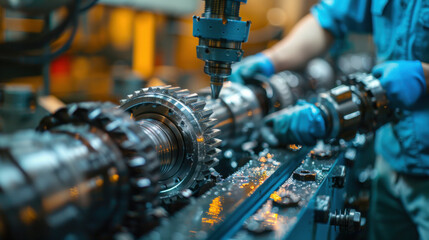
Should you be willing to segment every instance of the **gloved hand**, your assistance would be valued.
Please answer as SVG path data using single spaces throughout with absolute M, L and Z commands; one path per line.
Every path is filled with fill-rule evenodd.
M 373 69 L 372 74 L 379 79 L 381 84 L 386 91 L 387 97 L 393 107 L 408 108 L 412 107 L 418 100 L 418 99 L 424 95 L 427 89 L 422 63 L 419 61 L 391 61 L 378 65 Z
M 275 72 L 274 66 L 270 59 L 266 55 L 262 53 L 258 53 L 258 54 L 248 57 L 237 63 L 232 66 L 232 72 L 229 80 L 233 82 L 244 84 L 244 79 L 247 79 L 259 73 L 267 77 L 271 77 Z
M 321 110 L 314 105 L 303 101 L 299 101 L 296 106 L 282 110 L 276 113 L 267 116 L 264 121 L 264 126 L 262 127 L 261 134 L 265 141 L 271 145 L 276 146 L 289 144 L 312 145 L 316 144 L 317 140 L 325 137 L 326 133 L 325 120 L 321 114 Z

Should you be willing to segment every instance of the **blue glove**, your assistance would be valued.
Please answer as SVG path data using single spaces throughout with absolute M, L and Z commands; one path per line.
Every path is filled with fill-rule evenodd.
M 257 74 L 261 74 L 267 77 L 271 77 L 275 72 L 274 66 L 270 59 L 266 55 L 262 53 L 257 54 L 246 58 L 241 61 L 242 62 L 237 63 L 232 66 L 232 73 L 228 80 L 234 82 L 244 84 L 244 79 L 248 79 L 252 77 Z
M 282 110 L 276 113 L 270 115 L 265 118 L 261 133 L 261 134 L 265 141 L 271 145 L 276 146 L 289 144 L 312 145 L 316 144 L 318 139 L 323 139 L 326 135 L 325 120 L 321 114 L 321 110 L 314 105 L 300 100 L 296 106 Z
M 372 72 L 374 76 L 379 79 L 381 84 L 385 90 L 388 99 L 393 107 L 408 108 L 412 107 L 425 93 L 427 88 L 422 63 L 419 61 L 391 61 L 375 66 Z

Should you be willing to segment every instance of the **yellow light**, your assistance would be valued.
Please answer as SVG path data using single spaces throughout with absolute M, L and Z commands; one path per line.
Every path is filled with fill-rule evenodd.
M 272 199 L 275 201 L 280 201 L 282 198 L 277 194 L 279 193 L 275 192 L 271 194 L 270 197 Z
M 117 182 L 119 179 L 119 175 L 117 174 L 112 175 L 110 177 L 110 181 L 113 182 Z
M 29 225 L 37 218 L 37 214 L 33 208 L 29 206 L 22 209 L 21 210 L 19 214 L 22 221 L 24 223 L 28 225 Z
M 96 180 L 96 185 L 97 187 L 101 187 L 102 186 L 104 182 L 103 179 L 99 178 Z
M 206 212 L 207 217 L 201 219 L 202 223 L 207 223 L 211 225 L 212 226 L 216 223 L 220 222 L 221 221 L 221 217 L 220 219 L 219 215 L 223 209 L 222 205 L 221 196 L 217 196 L 219 197 L 214 198 L 210 204 L 210 206 L 208 212 Z
M 145 78 L 147 78 L 152 75 L 154 70 L 155 50 L 155 15 L 152 13 L 146 12 L 138 13 L 135 19 L 134 32 L 133 65 L 133 69 Z
M 299 150 L 301 147 L 298 145 L 294 144 L 290 144 L 289 147 L 289 149 L 294 150 Z M 313 150 L 312 152 L 314 152 Z

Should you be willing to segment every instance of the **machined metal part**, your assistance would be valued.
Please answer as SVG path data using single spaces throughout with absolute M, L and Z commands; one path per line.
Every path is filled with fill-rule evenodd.
M 297 152 L 293 152 L 285 150 L 267 150 L 255 156 L 244 166 L 232 175 L 217 184 L 207 192 L 190 203 L 190 204 L 170 218 L 165 220 L 158 228 L 141 238 L 143 239 L 218 239 L 230 237 L 244 221 L 262 203 L 260 199 L 267 199 L 275 188 L 292 174 L 293 170 L 299 165 L 301 160 L 305 157 L 307 150 L 303 149 Z
M 381 126 L 386 123 L 394 120 L 394 110 L 388 107 L 388 101 L 385 92 L 380 83 L 379 80 L 368 74 L 354 74 L 349 76 L 345 79 L 344 84 L 319 95 L 319 99 L 316 104 L 322 111 L 327 126 L 328 138 L 333 139 L 341 139 L 350 140 L 355 137 L 357 133 L 364 133 L 373 132 Z
M 330 214 L 330 219 L 329 224 L 331 225 L 338 226 L 341 232 L 349 233 L 353 233 L 359 231 L 361 227 L 361 213 L 353 209 L 347 209 L 343 211 L 338 210 L 333 213 Z
M 344 165 L 339 165 L 335 167 L 334 171 L 330 177 L 333 189 L 334 188 L 343 188 L 345 183 L 346 175 L 346 169 Z
M 158 194 L 160 189 L 158 183 L 160 176 L 160 167 L 155 148 L 149 137 L 130 117 L 130 115 L 124 112 L 115 105 L 110 103 L 94 103 L 89 102 L 85 103 L 72 104 L 43 119 L 38 128 L 41 131 L 58 131 L 64 125 L 72 124 L 73 125 L 88 124 L 106 133 L 109 138 L 114 142 L 121 152 L 122 156 L 122 160 L 127 167 L 128 173 L 128 186 L 130 190 L 128 197 L 129 205 L 125 220 L 125 224 L 134 234 L 139 234 L 147 230 L 155 219 L 151 214 L 152 209 L 158 205 Z M 67 132 L 74 133 L 72 128 Z
M 228 83 L 220 95 L 220 99 L 212 99 L 209 95 L 208 91 L 201 91 L 200 96 L 206 96 L 205 100 L 207 104 L 207 108 L 213 110 L 213 118 L 217 119 L 219 123 L 214 127 L 220 130 L 219 138 L 223 141 L 222 146 L 234 147 L 238 146 L 244 142 L 250 140 L 252 134 L 255 134 L 256 130 L 261 123 L 263 116 L 262 108 L 254 92 L 248 87 L 236 83 L 228 82 Z
M 210 174 L 210 168 L 216 166 L 218 162 L 216 157 L 220 150 L 216 148 L 222 143 L 217 137 L 221 131 L 212 127 L 217 123 L 215 119 L 211 118 L 212 110 L 205 108 L 206 103 L 198 98 L 198 94 L 192 94 L 187 90 L 169 86 L 162 87 L 146 88 L 138 91 L 128 96 L 128 98 L 121 101 L 121 109 L 130 113 L 132 118 L 139 124 L 141 129 L 146 133 L 155 145 L 158 158 L 161 162 L 161 177 L 160 182 L 161 186 L 160 197 L 165 203 L 169 203 L 182 197 L 182 192 L 190 190 L 195 191 L 204 181 Z
M 207 104 L 206 107 L 213 110 L 212 117 L 218 120 L 218 124 L 214 127 L 220 130 L 219 138 L 222 139 L 222 146 L 227 146 L 233 148 L 240 146 L 245 142 L 256 138 L 259 131 L 254 131 L 260 126 L 262 118 L 268 114 L 293 105 L 296 101 L 307 93 L 312 91 L 311 87 L 311 83 L 307 82 L 304 77 L 297 73 L 286 71 L 275 75 L 271 78 L 267 78 L 259 74 L 252 79 L 246 79 L 246 85 L 230 82 L 224 83 L 224 89 L 220 95 L 219 99 L 213 99 L 210 95 L 210 90 L 206 88 L 199 91 L 199 94 Z
M 0 239 L 62 239 L 67 238 L 90 239 L 105 234 L 109 234 L 106 228 L 112 230 L 121 223 L 128 207 L 129 188 L 127 182 L 128 176 L 127 169 L 119 149 L 104 132 L 86 124 L 77 126 L 65 125 L 59 128 L 57 133 L 39 133 L 32 131 L 26 131 L 11 135 L 0 136 L 0 199 L 0 207 L 2 227 L 0 231 Z
M 336 167 L 344 162 L 343 154 L 339 153 L 330 158 L 322 161 L 312 158 L 310 154 L 303 160 L 301 166 L 297 169 L 307 169 L 308 171 L 317 173 L 315 181 L 301 181 L 291 176 L 281 183 L 279 188 L 271 194 L 269 199 L 265 200 L 264 204 L 260 207 L 258 211 L 248 218 L 245 223 L 252 223 L 253 228 L 258 229 L 256 223 L 262 225 L 258 228 L 270 229 L 261 233 L 253 232 L 248 230 L 248 226 L 244 225 L 230 238 L 235 240 L 248 239 L 311 239 L 315 237 L 323 239 L 335 238 L 340 232 L 335 230 L 335 227 L 328 224 L 331 216 L 335 209 L 342 208 L 342 197 L 345 192 L 344 189 L 337 189 L 333 191 L 329 180 Z M 285 196 L 293 196 L 298 196 L 291 202 L 296 204 L 284 206 L 275 203 L 284 201 L 289 203 L 289 199 L 281 199 Z M 328 147 L 322 144 L 317 146 L 317 150 L 320 151 Z M 322 170 L 328 166 L 328 171 Z M 316 224 L 320 222 L 326 224 Z M 344 224 L 345 220 L 340 222 Z
M 201 17 L 194 16 L 193 21 L 193 36 L 199 38 L 199 44 L 197 47 L 197 57 L 205 62 L 204 72 L 211 77 L 211 84 L 212 98 L 217 100 L 225 80 L 231 73 L 231 64 L 240 61 L 243 54 L 241 47 L 242 43 L 247 41 L 250 28 L 250 22 L 241 21 L 239 13 L 241 3 L 246 3 L 248 0 L 205 0 L 205 5 L 204 12 Z

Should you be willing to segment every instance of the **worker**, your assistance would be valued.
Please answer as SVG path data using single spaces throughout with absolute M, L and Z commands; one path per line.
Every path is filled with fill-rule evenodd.
M 338 49 L 349 33 L 372 33 L 376 48 L 378 65 L 373 69 L 373 73 L 381 82 L 391 106 L 401 109 L 402 114 L 397 122 L 384 125 L 376 134 L 376 151 L 378 155 L 376 163 L 377 176 L 373 185 L 375 190 L 371 200 L 370 239 L 429 239 L 429 86 L 429 0 L 323 0 L 311 9 L 311 13 L 302 19 L 286 37 L 274 46 L 258 54 L 246 58 L 241 62 L 234 65 L 230 81 L 241 82 L 257 74 L 262 74 L 268 77 L 279 71 L 299 69 L 311 59 L 324 53 L 331 48 Z M 285 111 L 270 120 L 273 127 L 273 134 L 279 141 L 306 144 L 314 144 L 318 138 L 326 136 L 325 123 L 320 111 L 315 105 L 305 102 L 300 102 L 294 111 Z

